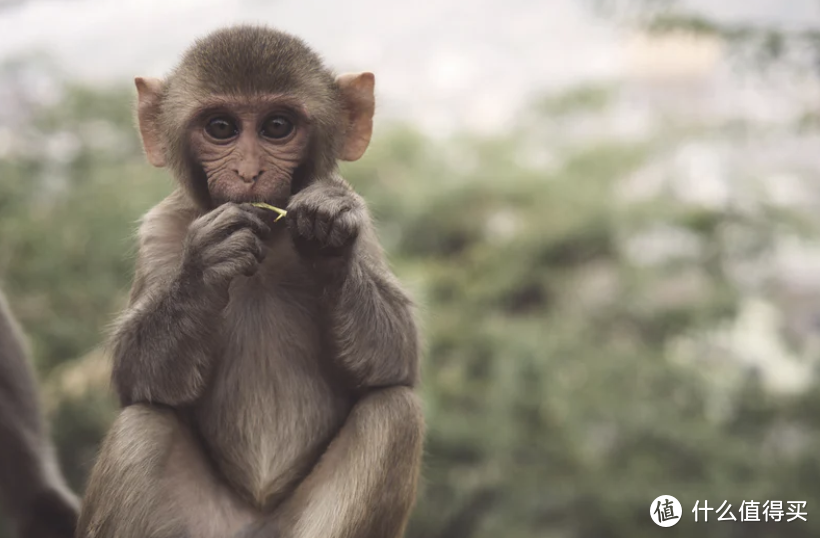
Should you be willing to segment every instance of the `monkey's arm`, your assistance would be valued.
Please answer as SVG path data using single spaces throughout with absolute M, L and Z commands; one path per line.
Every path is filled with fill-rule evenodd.
M 80 503 L 64 482 L 40 407 L 35 375 L 29 359 L 23 338 L 0 292 L 0 440 L 0 499 L 3 507 L 16 525 L 20 538 L 33 538 L 43 536 L 70 538 L 73 534 Z
M 200 394 L 211 351 L 209 346 L 214 342 L 214 321 L 220 314 L 221 306 L 194 281 L 186 282 L 182 276 L 169 269 L 159 274 L 147 275 L 143 265 L 138 262 L 130 304 L 117 322 L 111 340 L 113 363 L 112 379 L 124 406 L 139 402 L 155 402 L 173 406 L 193 401 Z M 149 255 L 142 251 L 141 258 Z M 162 271 L 156 266 L 153 271 Z
M 196 399 L 202 389 L 204 369 L 208 363 L 209 351 L 208 345 L 212 342 L 213 326 L 211 319 L 218 315 L 220 307 L 202 293 L 198 293 L 196 282 L 180 272 L 181 253 L 186 224 L 174 217 L 174 204 L 166 200 L 145 216 L 139 232 L 139 250 L 129 304 L 115 324 L 110 343 L 113 360 L 112 378 L 123 405 L 139 402 L 156 402 L 173 406 Z
M 139 402 L 155 402 L 173 406 L 194 400 L 202 389 L 204 370 L 207 366 L 213 335 L 213 321 L 219 314 L 220 306 L 193 277 L 181 273 L 182 246 L 188 227 L 194 216 L 185 207 L 176 193 L 158 205 L 144 217 L 138 233 L 139 245 L 135 273 L 128 306 L 116 322 L 110 340 L 113 362 L 112 379 L 123 405 Z
M 419 335 L 415 320 L 412 302 L 389 269 L 378 244 L 371 223 L 366 220 L 348 267 L 343 275 L 331 281 L 325 289 L 324 295 L 331 332 L 338 361 L 351 375 L 359 389 L 395 386 L 414 386 L 418 375 Z
M 136 402 L 153 402 L 174 406 L 192 402 L 201 394 L 218 340 L 221 315 L 229 299 L 229 286 L 234 276 L 253 274 L 266 253 L 260 237 L 270 230 L 253 212 L 251 207 L 226 203 L 203 215 L 183 203 L 177 192 L 146 215 L 140 230 L 140 252 L 129 306 L 116 325 L 112 336 L 113 380 L 124 406 Z
M 308 247 L 302 247 L 322 284 L 322 295 L 334 349 L 339 363 L 350 376 L 358 389 L 397 386 L 414 386 L 418 375 L 419 336 L 414 313 L 414 305 L 389 268 L 364 201 L 339 177 L 330 181 L 314 183 L 299 195 L 289 214 L 297 245 L 307 243 Z

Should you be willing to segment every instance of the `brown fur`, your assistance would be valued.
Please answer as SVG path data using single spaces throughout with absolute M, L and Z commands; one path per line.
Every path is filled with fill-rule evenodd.
M 417 395 L 419 338 L 411 301 L 389 270 L 364 202 L 337 173 L 336 158 L 358 158 L 369 140 L 373 104 L 367 100 L 368 76 L 337 80 L 300 40 L 266 28 L 242 27 L 219 31 L 195 44 L 161 88 L 157 100 L 145 91 L 148 112 L 139 115 L 146 149 L 153 162 L 170 164 L 181 188 L 149 212 L 140 226 L 137 268 L 129 305 L 113 332 L 114 382 L 125 408 L 108 435 L 88 484 L 77 538 L 224 538 L 229 536 L 315 538 L 399 538 L 403 533 L 414 500 L 425 427 Z M 206 186 L 210 178 L 191 148 L 189 132 L 199 104 L 215 94 L 233 96 L 238 104 L 252 95 L 285 95 L 298 100 L 311 118 L 309 151 L 292 174 L 287 224 L 265 222 L 266 213 L 235 201 L 214 207 Z
M 73 534 L 79 508 L 79 501 L 68 488 L 60 471 L 41 411 L 34 372 L 31 366 L 24 340 L 1 292 L 0 295 L 0 440 L 0 503 L 11 519 L 20 538 L 70 538 Z

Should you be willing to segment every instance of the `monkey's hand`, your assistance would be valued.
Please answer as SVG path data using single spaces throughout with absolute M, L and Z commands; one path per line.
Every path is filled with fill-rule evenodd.
M 259 210 L 247 204 L 226 203 L 197 219 L 190 225 L 183 249 L 182 276 L 201 281 L 207 287 L 215 286 L 224 290 L 237 275 L 250 276 L 255 273 L 267 252 L 263 240 L 271 230 L 258 215 Z
M 362 198 L 349 188 L 331 183 L 317 182 L 293 196 L 288 206 L 287 222 L 296 248 L 302 255 L 314 260 L 324 260 L 346 258 L 367 222 L 366 206 Z

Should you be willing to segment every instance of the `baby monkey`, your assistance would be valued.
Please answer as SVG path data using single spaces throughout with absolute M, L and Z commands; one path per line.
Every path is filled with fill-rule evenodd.
M 374 74 L 366 72 L 335 77 L 303 40 L 279 31 L 255 25 L 218 30 L 195 43 L 165 80 L 137 78 L 139 129 L 149 163 L 171 169 L 179 187 L 144 216 L 138 234 L 139 250 L 129 304 L 112 331 L 113 383 L 124 407 L 104 441 L 87 486 L 78 527 L 78 538 L 396 538 L 402 536 L 415 499 L 425 427 L 416 388 L 420 345 L 413 303 L 388 267 L 364 201 L 338 173 L 338 160 L 359 160 L 370 142 L 374 109 Z M 285 208 L 288 216 L 276 222 L 278 214 L 253 203 Z

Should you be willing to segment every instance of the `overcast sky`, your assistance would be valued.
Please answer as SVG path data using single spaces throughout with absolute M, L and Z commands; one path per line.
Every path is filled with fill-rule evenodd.
M 65 70 L 80 78 L 107 83 L 130 83 L 134 75 L 162 76 L 193 39 L 222 25 L 238 22 L 261 22 L 298 34 L 314 46 L 337 70 L 373 70 L 377 77 L 380 116 L 409 116 L 436 130 L 460 124 L 486 129 L 501 124 L 531 93 L 589 80 L 615 77 L 624 69 L 617 28 L 592 16 L 584 0 L 422 0 L 408 1 L 348 0 L 31 0 L 0 12 L 0 59 L 40 49 L 56 57 Z M 691 0 L 692 5 L 729 20 L 777 20 L 791 25 L 820 19 L 820 3 L 816 0 Z

